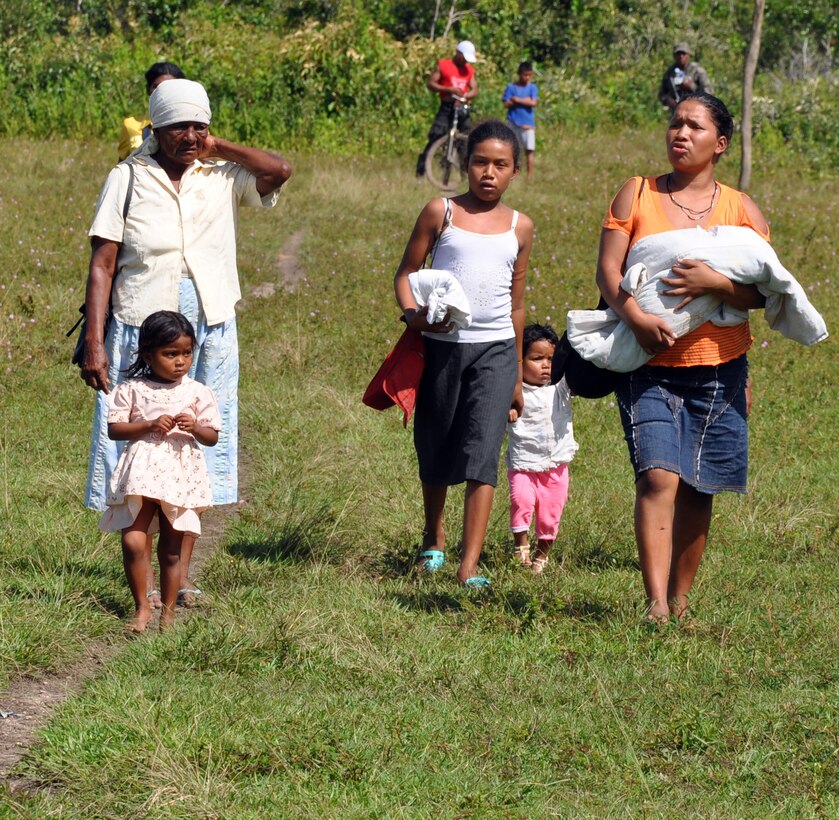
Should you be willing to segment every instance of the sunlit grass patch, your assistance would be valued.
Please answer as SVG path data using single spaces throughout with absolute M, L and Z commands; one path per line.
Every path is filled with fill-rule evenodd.
M 52 791 L 14 802 L 31 816 L 473 816 L 830 816 L 839 810 L 835 720 L 837 693 L 836 448 L 836 345 L 832 338 L 813 349 L 796 348 L 755 317 L 749 496 L 718 499 L 708 549 L 692 601 L 696 622 L 657 629 L 642 624 L 642 589 L 632 531 L 632 477 L 614 402 L 573 400 L 580 453 L 571 468 L 571 492 L 550 569 L 536 579 L 511 560 L 505 475 L 502 468 L 482 565 L 495 584 L 489 594 L 470 595 L 454 581 L 463 490 L 451 491 L 448 560 L 431 578 L 414 572 L 423 516 L 411 434 L 395 410 L 380 414 L 360 404 L 361 392 L 402 329 L 392 295 L 392 275 L 419 209 L 436 192 L 412 180 L 412 159 L 300 157 L 277 211 L 241 213 L 241 447 L 247 478 L 221 550 L 205 565 L 200 583 L 206 594 L 188 622 L 170 634 L 129 642 L 103 674 L 63 706 L 19 771 Z M 86 268 L 86 226 L 113 147 L 16 143 L 22 176 L 1 179 L 1 209 L 0 283 L 33 282 L 41 288 L 13 290 L 15 316 L 29 292 L 35 324 L 0 324 L 0 356 L 13 354 L 0 394 L 0 679 L 66 667 L 94 637 L 116 640 L 130 599 L 121 573 L 118 539 L 98 533 L 95 514 L 81 510 L 92 397 L 67 362 L 70 346 L 62 334 L 75 318 Z M 585 142 L 557 131 L 541 144 L 534 184 L 515 183 L 508 202 L 532 215 L 538 228 L 527 297 L 528 316 L 561 326 L 567 308 L 592 306 L 599 224 L 611 194 L 628 175 L 661 169 L 660 134 L 591 134 Z M 772 222 L 773 242 L 834 329 L 839 321 L 835 277 L 835 198 L 821 185 L 761 168 L 753 194 Z M 284 287 L 278 253 L 294 253 L 301 278 Z M 731 183 L 736 168 L 725 160 L 721 176 Z M 72 181 L 55 170 L 72 159 Z M 36 255 L 48 269 L 32 271 Z

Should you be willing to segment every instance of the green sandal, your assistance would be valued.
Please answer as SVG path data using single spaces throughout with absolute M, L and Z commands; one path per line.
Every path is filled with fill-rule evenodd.
M 420 571 L 427 573 L 434 573 L 441 569 L 445 561 L 445 555 L 443 551 L 434 549 L 430 549 L 420 552 L 418 558 L 420 562 L 419 567 Z
M 490 579 L 484 576 L 474 576 L 465 580 L 463 584 L 464 587 L 470 590 L 489 590 L 492 586 Z

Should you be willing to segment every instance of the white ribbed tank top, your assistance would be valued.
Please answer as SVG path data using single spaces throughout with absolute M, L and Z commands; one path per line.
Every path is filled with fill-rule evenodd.
M 518 240 L 515 233 L 519 212 L 514 210 L 510 230 L 500 234 L 479 234 L 459 228 L 449 219 L 438 240 L 434 251 L 432 265 L 436 269 L 448 270 L 459 282 L 467 295 L 472 315 L 472 325 L 449 334 L 426 334 L 437 340 L 458 343 L 480 343 L 514 338 L 515 334 L 511 317 L 511 291 L 512 275 L 519 248 Z M 450 210 L 449 201 L 445 199 L 447 214 Z

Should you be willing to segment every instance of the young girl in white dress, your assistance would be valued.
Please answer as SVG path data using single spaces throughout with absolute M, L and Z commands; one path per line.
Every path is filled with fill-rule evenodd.
M 200 513 L 212 505 L 212 492 L 204 457 L 198 445 L 215 446 L 222 423 L 215 397 L 210 389 L 188 377 L 196 340 L 191 324 L 180 312 L 159 311 L 152 314 L 141 324 L 137 359 L 126 372 L 128 380 L 118 385 L 111 396 L 107 433 L 112 440 L 127 441 L 111 480 L 107 498 L 108 508 L 98 525 L 104 531 L 121 531 L 124 568 L 135 604 L 135 614 L 127 623 L 132 632 L 144 632 L 153 614 L 146 594 L 147 576 L 146 541 L 147 533 L 161 531 L 158 543 L 162 605 L 160 622 L 161 630 L 172 624 L 179 586 L 181 541 L 185 534 L 200 535 Z

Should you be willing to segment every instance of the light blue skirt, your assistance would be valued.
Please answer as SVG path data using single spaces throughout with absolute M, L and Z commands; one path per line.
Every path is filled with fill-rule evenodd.
M 222 425 L 217 444 L 213 447 L 202 447 L 211 481 L 214 505 L 234 503 L 238 500 L 238 389 L 239 363 L 236 318 L 212 327 L 207 325 L 193 280 L 184 277 L 180 286 L 179 311 L 186 316 L 195 330 L 198 346 L 189 375 L 211 389 L 215 395 L 221 414 Z M 98 390 L 96 397 L 85 503 L 88 508 L 104 512 L 109 481 L 126 442 L 110 440 L 107 435 L 109 396 Z M 125 380 L 123 372 L 135 360 L 138 346 L 139 328 L 113 319 L 104 343 L 110 364 L 108 376 L 112 387 Z

